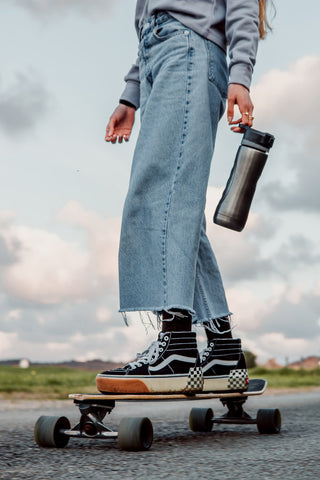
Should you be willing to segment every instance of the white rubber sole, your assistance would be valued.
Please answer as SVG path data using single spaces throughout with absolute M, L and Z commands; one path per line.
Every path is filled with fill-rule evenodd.
M 203 377 L 204 384 L 203 385 L 203 392 L 226 391 L 244 391 L 248 389 L 249 384 L 249 380 L 248 371 L 245 369 L 240 369 L 236 370 L 231 370 L 229 374 L 221 377 L 215 376 L 210 377 L 206 376 Z

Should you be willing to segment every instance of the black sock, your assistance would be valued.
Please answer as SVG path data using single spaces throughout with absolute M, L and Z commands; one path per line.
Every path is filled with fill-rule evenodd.
M 232 335 L 230 323 L 230 318 L 228 316 L 208 321 L 203 323 L 208 341 L 219 338 L 232 338 Z
M 191 331 L 192 327 L 192 317 L 187 310 L 175 310 L 169 313 L 165 311 L 162 311 L 162 333 L 168 332 Z

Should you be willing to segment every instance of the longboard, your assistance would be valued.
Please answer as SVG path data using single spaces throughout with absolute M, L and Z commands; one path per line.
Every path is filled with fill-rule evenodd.
M 119 425 L 118 432 L 114 431 L 103 423 L 104 417 L 114 409 L 116 402 L 159 401 L 185 401 L 219 399 L 228 410 L 226 414 L 220 417 L 215 417 L 212 408 L 192 408 L 189 417 L 189 425 L 191 430 L 195 432 L 210 432 L 214 424 L 256 424 L 259 432 L 267 434 L 279 433 L 281 428 L 281 417 L 279 409 L 260 409 L 254 419 L 243 410 L 243 405 L 250 396 L 263 394 L 268 383 L 262 379 L 250 379 L 249 386 L 246 391 L 213 392 L 190 394 L 105 394 L 98 393 L 94 394 L 70 394 L 69 398 L 73 400 L 80 410 L 80 422 L 72 428 L 69 421 L 66 417 L 42 416 L 37 420 L 34 431 L 35 441 L 40 447 L 55 447 L 60 448 L 65 447 L 71 437 L 103 439 L 117 439 L 120 448 L 126 450 L 147 450 L 151 447 L 153 439 L 153 425 L 148 417 L 132 417 L 122 418 Z
M 260 379 L 250 379 L 248 390 L 242 391 L 219 392 L 197 393 L 192 395 L 188 394 L 109 394 L 69 394 L 69 398 L 78 402 L 95 401 L 101 402 L 110 400 L 121 401 L 157 401 L 188 400 L 220 399 L 229 398 L 245 398 L 249 396 L 264 394 L 267 384 L 266 380 Z

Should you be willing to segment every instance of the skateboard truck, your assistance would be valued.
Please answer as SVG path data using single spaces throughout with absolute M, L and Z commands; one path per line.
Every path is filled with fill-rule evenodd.
M 250 415 L 245 412 L 243 408 L 243 404 L 246 402 L 248 397 L 243 397 L 245 398 L 235 399 L 222 399 L 220 400 L 222 404 L 228 408 L 228 412 L 221 417 L 222 418 L 226 418 L 226 419 L 230 418 L 239 419 L 245 419 L 247 420 L 251 418 Z
M 74 432 L 73 436 L 80 436 L 78 437 L 86 436 L 98 438 L 99 437 L 106 438 L 110 438 L 110 434 L 111 432 L 115 435 L 111 435 L 112 439 L 117 437 L 117 433 L 113 431 L 105 425 L 104 426 L 103 420 L 107 414 L 110 414 L 113 409 L 115 405 L 115 401 L 110 401 L 110 405 L 106 405 L 102 406 L 98 404 L 92 404 L 80 403 L 75 400 L 74 403 L 78 405 L 81 415 L 79 424 L 74 427 L 71 431 Z

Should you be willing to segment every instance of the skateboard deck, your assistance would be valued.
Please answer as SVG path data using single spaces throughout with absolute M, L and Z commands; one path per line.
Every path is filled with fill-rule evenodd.
M 158 401 L 186 401 L 218 399 L 227 407 L 227 411 L 223 416 L 215 417 L 212 408 L 192 408 L 189 417 L 189 427 L 194 432 L 210 432 L 214 424 L 256 424 L 258 429 L 259 433 L 279 433 L 281 428 L 281 416 L 278 409 L 260 409 L 253 418 L 244 411 L 243 406 L 249 397 L 263 394 L 268 383 L 262 379 L 250 379 L 249 386 L 246 391 L 213 392 L 190 394 L 105 394 L 98 393 L 94 394 L 70 394 L 69 396 L 80 410 L 80 422 L 72 428 L 67 417 L 41 416 L 36 423 L 34 430 L 35 442 L 42 447 L 55 447 L 60 448 L 65 447 L 71 437 L 94 439 L 117 439 L 120 448 L 126 450 L 147 450 L 151 447 L 153 439 L 153 425 L 148 417 L 132 417 L 122 418 L 119 425 L 118 431 L 114 431 L 103 422 L 106 415 L 111 413 L 117 402 Z M 133 408 L 129 407 L 130 413 Z
M 185 400 L 193 401 L 194 400 L 217 399 L 230 398 L 245 398 L 249 396 L 264 394 L 267 384 L 266 380 L 262 379 L 253 379 L 250 380 L 248 389 L 244 391 L 231 391 L 215 392 L 197 393 L 192 395 L 190 394 L 144 394 L 100 394 L 102 393 L 94 394 L 69 394 L 69 398 L 79 402 L 92 401 L 106 401 L 110 400 L 121 401 L 162 401 Z

